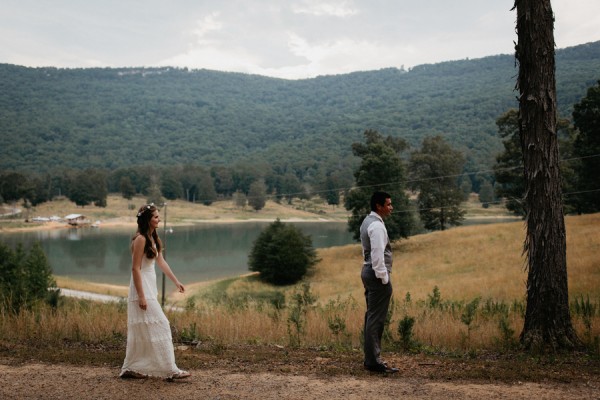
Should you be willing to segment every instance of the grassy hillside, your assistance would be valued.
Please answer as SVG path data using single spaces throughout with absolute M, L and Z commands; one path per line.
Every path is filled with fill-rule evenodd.
M 507 223 L 459 227 L 445 231 L 419 235 L 394 243 L 394 271 L 392 277 L 396 297 L 403 298 L 408 292 L 415 299 L 426 299 L 435 285 L 439 288 L 443 298 L 460 301 L 465 301 L 478 296 L 509 302 L 523 300 L 525 296 L 526 266 L 522 252 L 525 230 L 524 222 Z M 571 298 L 588 295 L 600 301 L 600 270 L 596 255 L 600 242 L 600 232 L 596 229 L 600 224 L 600 214 L 566 217 L 569 288 Z M 350 295 L 358 299 L 362 299 L 362 288 L 358 274 L 361 263 L 361 251 L 359 243 L 345 246 L 318 250 L 320 261 L 309 281 L 314 291 L 323 302 Z M 192 285 L 187 297 L 201 296 L 226 286 L 226 293 L 235 296 L 238 291 L 245 293 L 259 292 L 294 291 L 294 287 L 279 288 L 260 283 L 252 274 L 246 277 L 228 279 L 226 284 L 219 282 L 204 282 Z M 127 288 L 116 291 L 103 285 L 95 285 L 58 278 L 60 286 L 106 294 L 124 294 Z M 184 301 L 185 297 L 173 294 L 172 301 Z M 281 217 L 291 216 L 288 209 Z M 298 212 L 297 217 L 306 217 L 302 212 Z
M 396 297 L 402 300 L 408 291 L 413 299 L 426 299 L 436 285 L 439 289 L 443 298 L 456 301 L 466 301 L 478 296 L 508 302 L 525 300 L 526 261 L 522 255 L 525 227 L 523 222 L 515 222 L 454 228 L 449 230 L 414 236 L 393 244 L 394 264 L 392 279 Z M 571 298 L 588 295 L 600 302 L 600 265 L 595 254 L 600 247 L 600 214 L 566 217 L 569 290 Z M 323 302 L 350 295 L 362 300 L 362 286 L 360 281 L 361 249 L 359 244 L 318 250 L 321 260 L 309 281 L 315 292 Z M 227 288 L 233 295 L 237 289 L 247 292 L 276 289 L 260 283 L 252 276 L 235 280 Z
M 395 264 L 392 279 L 395 292 L 383 349 L 390 362 L 402 364 L 416 360 L 435 366 L 435 375 L 461 378 L 524 380 L 565 378 L 565 360 L 569 371 L 598 375 L 600 324 L 600 271 L 598 260 L 600 214 L 567 217 L 569 290 L 573 325 L 589 352 L 541 362 L 518 352 L 518 336 L 523 326 L 525 273 L 521 253 L 524 230 L 522 222 L 466 227 L 412 237 L 394 244 Z M 253 275 L 188 286 L 187 295 L 170 297 L 180 309 L 167 311 L 175 342 L 187 344 L 177 347 L 179 365 L 202 369 L 217 365 L 255 370 L 290 370 L 321 365 L 321 360 L 328 360 L 323 370 L 330 374 L 355 374 L 361 360 L 361 331 L 364 315 L 364 303 L 359 273 L 361 263 L 359 245 L 318 250 L 321 262 L 304 284 L 285 287 L 273 287 L 261 283 Z M 16 315 L 0 312 L 0 353 L 12 358 L 87 365 L 110 365 L 117 369 L 122 364 L 127 330 L 127 311 L 125 303 L 95 304 L 88 301 L 63 299 L 55 310 L 44 306 Z M 408 337 L 401 334 L 401 323 L 412 318 L 414 322 Z M 592 313 L 586 317 L 578 304 L 589 304 Z M 104 292 L 112 289 L 98 286 L 88 288 Z M 472 314 L 468 314 L 468 304 L 475 304 Z M 439 288 L 437 298 L 433 287 Z
M 473 346 L 480 348 L 490 348 L 500 345 L 503 340 L 514 340 L 522 327 L 525 302 L 525 282 L 527 277 L 521 252 L 524 236 L 523 222 L 454 228 L 447 231 L 415 236 L 394 244 L 394 270 L 392 277 L 395 296 L 391 329 L 393 335 L 400 320 L 406 315 L 416 317 L 415 332 L 421 342 L 437 347 L 458 348 Z M 293 308 L 295 296 L 303 291 L 299 286 L 276 288 L 260 283 L 254 275 L 192 287 L 186 301 L 181 299 L 179 304 L 194 304 L 202 313 L 203 332 L 232 340 L 247 340 L 253 337 L 262 337 L 267 326 L 269 340 L 279 340 L 286 335 L 285 324 L 273 321 L 263 307 L 255 308 L 261 301 L 277 298 L 276 293 L 283 293 L 288 302 L 288 308 Z M 360 280 L 361 252 L 359 244 L 340 247 L 318 250 L 321 261 L 308 281 L 311 292 L 317 297 L 317 309 L 307 314 L 305 340 L 312 343 L 332 341 L 332 322 L 342 322 L 350 339 L 357 341 L 364 311 L 363 289 Z M 600 270 L 596 254 L 600 246 L 600 235 L 597 229 L 600 223 L 600 214 L 581 216 L 567 217 L 569 293 L 572 305 L 587 298 L 597 311 L 600 307 Z M 573 310 L 573 321 L 581 337 L 590 339 L 600 334 L 600 314 L 595 310 L 592 319 L 592 331 L 586 331 L 581 314 Z M 461 321 L 466 304 L 479 299 L 475 328 L 472 333 Z M 215 307 L 234 308 L 236 323 L 235 327 L 228 325 L 229 317 L 210 312 Z M 434 295 L 434 286 L 440 291 L 439 305 L 434 307 L 429 304 Z M 498 320 L 506 317 L 509 331 L 499 332 Z M 465 335 L 469 331 L 469 340 Z

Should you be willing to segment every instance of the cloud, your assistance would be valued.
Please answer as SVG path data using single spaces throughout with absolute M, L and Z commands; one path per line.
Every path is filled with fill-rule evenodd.
M 579 0 L 575 1 L 561 0 L 557 0 L 552 3 L 555 19 L 555 40 L 558 47 L 561 48 L 585 43 L 600 40 L 600 2 L 597 0 Z
M 197 21 L 197 25 L 195 29 L 192 30 L 192 33 L 197 36 L 198 42 L 202 42 L 207 34 L 214 31 L 220 31 L 224 25 L 218 20 L 220 13 L 218 12 L 214 12 L 204 17 L 202 20 Z
M 307 64 L 303 66 L 305 70 L 303 75 L 312 76 L 319 74 L 334 74 L 347 73 L 359 70 L 365 70 L 380 69 L 382 65 L 390 67 L 400 67 L 399 60 L 404 56 L 415 52 L 411 46 L 392 45 L 384 43 L 371 42 L 364 40 L 355 40 L 347 38 L 338 39 L 311 45 L 305 39 L 290 33 L 289 47 L 293 53 L 308 60 Z
M 358 13 L 358 10 L 352 6 L 348 1 L 330 1 L 310 0 L 306 0 L 292 5 L 293 12 L 299 14 L 306 14 L 313 15 L 318 17 L 323 16 L 346 17 L 354 15 Z
M 134 0 L 104 0 L 100 2 L 83 2 L 76 0 L 55 0 L 48 2 L 29 0 L 3 0 L 0 16 L 0 62 L 31 66 L 84 67 L 172 66 L 242 72 L 294 79 L 364 70 L 404 66 L 408 68 L 420 64 L 512 53 L 516 38 L 514 0 L 430 0 L 426 2 L 403 0 L 201 0 L 180 0 L 173 2 L 146 0 L 143 5 Z M 600 39 L 600 0 L 552 0 L 555 17 L 555 40 L 559 49 Z

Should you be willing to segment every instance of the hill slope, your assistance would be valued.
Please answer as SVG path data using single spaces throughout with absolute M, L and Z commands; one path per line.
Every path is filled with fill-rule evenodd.
M 361 139 L 364 129 L 375 129 L 384 134 L 404 137 L 414 146 L 426 135 L 441 134 L 468 155 L 468 170 L 487 169 L 501 147 L 494 120 L 508 109 L 517 105 L 514 88 L 517 71 L 512 54 L 484 58 L 418 66 L 408 71 L 391 69 L 292 81 L 235 73 L 167 68 L 85 69 L 28 68 L 0 63 L 0 168 L 39 171 L 60 167 L 79 168 L 96 167 L 109 169 L 151 163 L 166 165 L 197 163 L 207 165 L 228 164 L 239 160 L 260 161 L 307 169 L 334 169 L 342 163 L 352 163 L 351 143 Z M 600 42 L 596 42 L 556 51 L 558 99 L 561 115 L 569 117 L 573 106 L 600 77 Z

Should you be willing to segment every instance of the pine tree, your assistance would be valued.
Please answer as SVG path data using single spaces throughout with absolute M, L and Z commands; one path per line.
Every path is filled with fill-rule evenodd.
M 575 155 L 580 158 L 580 162 L 576 169 L 578 179 L 577 186 L 577 191 L 583 192 L 577 195 L 577 210 L 580 212 L 590 213 L 600 211 L 600 187 L 598 183 L 598 172 L 600 169 L 600 80 L 598 84 L 588 89 L 587 94 L 579 103 L 574 106 L 573 117 L 575 126 L 578 130 L 578 135 L 574 147 Z
M 29 308 L 38 301 L 48 299 L 49 295 L 48 288 L 57 287 L 52 276 L 52 271 L 45 254 L 39 243 L 34 244 L 29 251 L 25 251 L 21 243 L 13 250 L 0 242 L 0 307 L 17 314 L 24 307 Z
M 459 151 L 455 150 L 440 136 L 426 137 L 423 141 L 421 149 L 411 154 L 410 167 L 412 178 L 411 188 L 419 191 L 417 202 L 421 219 L 425 228 L 432 230 L 444 230 L 450 225 L 460 225 L 464 217 L 465 212 L 460 206 L 464 198 L 463 193 L 458 183 L 458 175 L 462 172 L 465 162 L 465 156 Z
M 368 130 L 364 132 L 365 143 L 353 143 L 352 147 L 354 155 L 362 159 L 361 164 L 355 172 L 355 187 L 351 189 L 345 198 L 345 208 L 353 212 L 348 221 L 348 228 L 356 241 L 360 240 L 360 226 L 365 217 L 370 213 L 370 199 L 373 191 L 383 191 L 390 194 L 394 210 L 391 216 L 386 219 L 385 224 L 390 240 L 394 240 L 411 235 L 414 226 L 413 211 L 406 190 L 406 176 L 405 167 L 400 155 L 408 146 L 404 140 L 389 136 L 385 138 L 376 131 Z
M 249 270 L 260 273 L 260 279 L 266 282 L 278 285 L 293 284 L 300 280 L 318 260 L 310 236 L 304 235 L 298 228 L 291 224 L 284 224 L 278 219 L 263 230 L 254 243 L 249 256 Z
M 38 299 L 44 299 L 47 297 L 49 288 L 57 287 L 52 274 L 52 269 L 44 252 L 40 243 L 36 242 L 31 248 L 24 261 L 25 281 L 26 292 L 27 297 L 35 300 Z
M 265 206 L 266 202 L 266 186 L 263 180 L 257 180 L 251 184 L 249 189 L 248 196 L 248 203 L 253 209 L 257 211 L 261 210 Z

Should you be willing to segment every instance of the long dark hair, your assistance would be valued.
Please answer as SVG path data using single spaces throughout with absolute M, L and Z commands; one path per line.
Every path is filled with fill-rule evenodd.
M 153 212 L 158 210 L 154 204 L 147 204 L 139 208 L 137 215 L 137 223 L 138 227 L 136 235 L 132 238 L 132 242 L 138 234 L 145 237 L 145 241 L 144 252 L 147 258 L 156 258 L 162 249 L 162 243 L 155 228 L 150 234 L 150 221 L 153 216 Z M 152 240 L 153 238 L 156 245 L 156 250 L 152 245 Z

